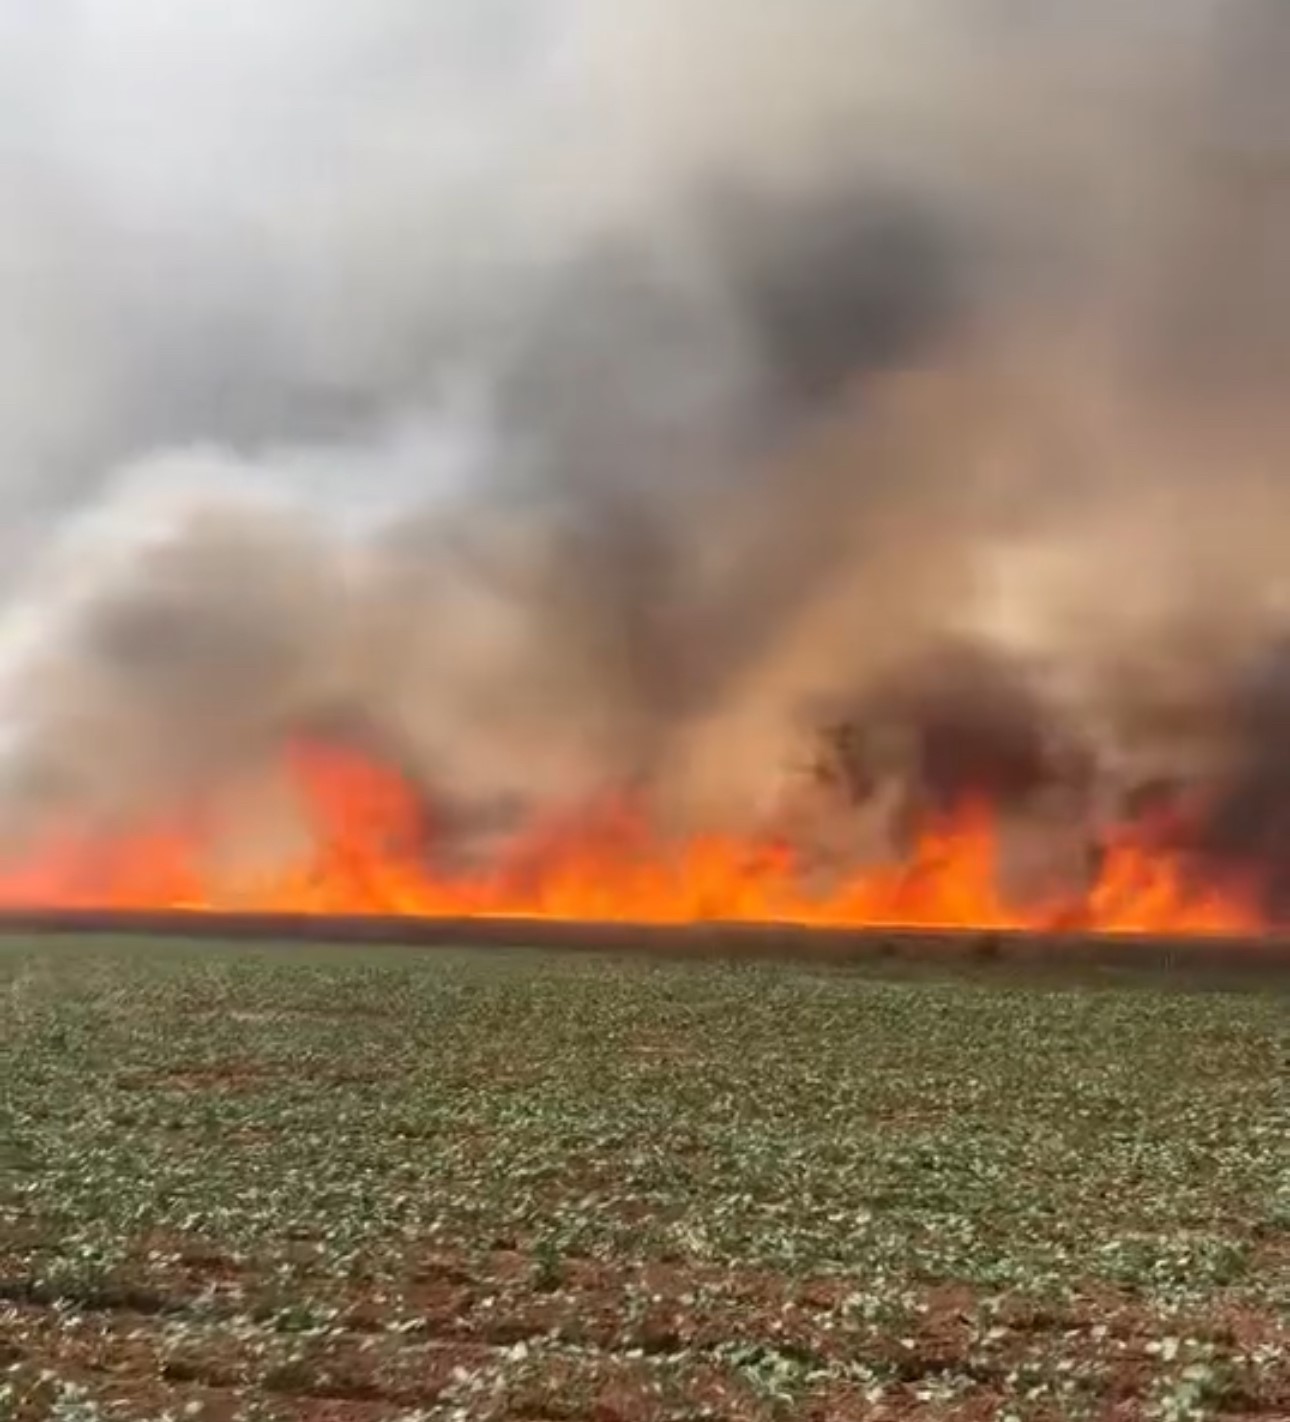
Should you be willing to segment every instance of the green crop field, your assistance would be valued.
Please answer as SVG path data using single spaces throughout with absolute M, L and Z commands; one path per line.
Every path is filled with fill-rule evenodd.
M 978 973 L 976 978 L 525 953 L 45 941 L 0 944 L 0 1419 L 345 1419 L 913 1419 L 1290 1417 L 1290 1001 L 1276 991 L 1230 993 L 1114 983 L 1076 987 Z

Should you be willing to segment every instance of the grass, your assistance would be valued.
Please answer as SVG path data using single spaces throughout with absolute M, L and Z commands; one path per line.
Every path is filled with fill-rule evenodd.
M 1285 996 L 978 980 L 889 980 L 858 972 L 526 954 L 122 943 L 0 943 L 0 1421 L 207 1418 L 386 1419 L 1014 1418 L 1290 1416 L 1290 1017 Z

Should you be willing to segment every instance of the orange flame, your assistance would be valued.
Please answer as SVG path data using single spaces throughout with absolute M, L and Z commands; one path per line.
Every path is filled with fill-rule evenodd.
M 426 853 L 429 826 L 414 787 L 394 770 L 350 751 L 307 744 L 290 750 L 291 771 L 313 828 L 313 846 L 286 870 L 229 898 L 204 871 L 203 816 L 114 838 L 64 834 L 27 853 L 0 878 L 0 907 L 84 909 L 241 909 L 258 912 L 503 917 L 634 923 L 768 922 L 835 927 L 1044 929 L 1060 925 L 1114 933 L 1220 934 L 1256 931 L 1261 926 L 1252 895 L 1197 887 L 1178 853 L 1159 847 L 1144 830 L 1122 830 L 1107 846 L 1098 878 L 1082 901 L 1021 910 L 1007 902 L 998 887 L 996 829 L 989 810 L 974 806 L 924 831 L 906 862 L 856 872 L 823 892 L 807 892 L 798 855 L 784 844 L 716 835 L 697 836 L 675 846 L 658 843 L 643 820 L 615 805 L 574 824 L 547 826 L 514 847 L 486 872 L 436 871 Z

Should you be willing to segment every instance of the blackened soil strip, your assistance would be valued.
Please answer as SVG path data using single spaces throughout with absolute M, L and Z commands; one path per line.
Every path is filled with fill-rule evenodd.
M 1244 980 L 1290 982 L 1290 935 L 1161 938 L 1154 936 L 1018 931 L 822 928 L 770 923 L 719 923 L 650 925 L 511 918 L 436 918 L 389 915 L 323 915 L 182 910 L 31 910 L 0 912 L 0 936 L 140 936 L 289 946 L 294 942 L 451 948 L 489 946 L 673 957 L 797 961 L 842 965 L 868 963 L 1026 968 L 1038 970 L 1125 971 L 1163 977 L 1194 974 L 1236 984 Z

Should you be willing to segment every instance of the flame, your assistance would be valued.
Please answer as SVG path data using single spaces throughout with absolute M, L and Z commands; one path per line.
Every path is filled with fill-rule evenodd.
M 905 861 L 847 874 L 824 891 L 808 891 L 801 857 L 787 844 L 713 834 L 664 845 L 629 807 L 613 804 L 573 822 L 547 824 L 511 846 L 486 870 L 469 872 L 434 866 L 432 825 L 413 785 L 393 769 L 349 750 L 307 743 L 289 749 L 289 770 L 312 828 L 312 846 L 296 862 L 236 891 L 213 884 L 205 853 L 210 821 L 200 811 L 125 835 L 62 834 L 28 850 L 0 876 L 0 908 L 245 910 L 263 913 L 494 917 L 660 924 L 707 922 L 778 922 L 803 926 L 953 929 L 1080 929 L 1111 933 L 1218 934 L 1257 932 L 1261 926 L 1253 894 L 1203 884 L 1168 838 L 1141 826 L 1121 829 L 1107 843 L 1096 880 L 1081 900 L 1020 909 L 1006 901 L 998 886 L 996 823 L 988 807 L 974 805 L 925 828 Z

